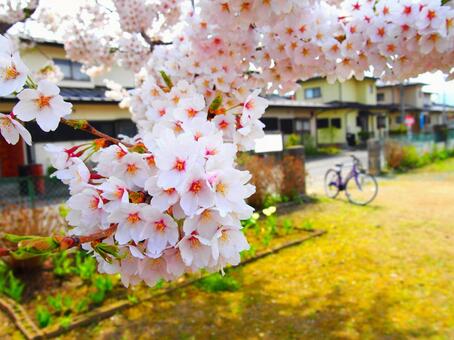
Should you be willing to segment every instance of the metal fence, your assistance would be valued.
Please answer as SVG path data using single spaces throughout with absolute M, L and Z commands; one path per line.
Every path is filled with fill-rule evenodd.
M 429 152 L 435 148 L 443 148 L 454 149 L 454 130 L 449 130 L 447 134 L 447 142 L 438 142 L 435 133 L 424 133 L 408 135 L 394 135 L 389 137 L 388 139 L 398 142 L 402 144 L 409 144 L 413 145 L 421 152 Z
M 56 204 L 64 202 L 69 196 L 68 187 L 59 180 L 55 178 L 51 178 L 46 176 L 30 176 L 26 177 L 8 177 L 0 178 L 0 209 L 14 205 L 32 208 Z

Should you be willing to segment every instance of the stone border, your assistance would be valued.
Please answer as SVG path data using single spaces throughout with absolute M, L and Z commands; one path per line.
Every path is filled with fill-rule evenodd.
M 157 297 L 165 295 L 177 290 L 191 285 L 205 278 L 212 274 L 208 274 L 188 280 L 180 284 L 176 285 L 156 294 L 152 294 L 142 299 L 137 303 L 132 303 L 127 300 L 121 300 L 106 306 L 99 307 L 75 318 L 69 326 L 63 327 L 59 325 L 50 326 L 39 330 L 22 306 L 17 303 L 13 300 L 6 298 L 0 298 L 0 306 L 14 322 L 27 340 L 32 340 L 56 337 L 76 328 L 89 325 L 93 323 L 107 318 L 113 315 L 117 312 L 134 306 Z M 254 257 L 243 260 L 238 266 L 226 268 L 227 271 L 249 264 L 285 249 L 298 245 L 308 240 L 324 235 L 327 232 L 323 230 L 313 230 L 311 231 L 303 230 L 311 234 L 258 253 Z M 303 231 L 302 229 L 296 228 L 298 230 Z

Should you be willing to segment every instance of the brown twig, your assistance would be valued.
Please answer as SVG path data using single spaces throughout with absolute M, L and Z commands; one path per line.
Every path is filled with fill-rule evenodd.
M 23 19 L 13 23 L 0 22 L 0 34 L 4 34 L 13 26 L 17 23 L 21 22 L 25 22 L 27 19 L 31 17 L 38 7 L 39 5 L 38 3 L 37 6 L 34 8 L 25 8 L 23 9 L 24 17 Z
M 113 144 L 122 144 L 127 147 L 131 147 L 134 146 L 130 144 L 110 136 L 98 130 L 88 123 L 88 121 L 84 120 L 70 120 L 63 118 L 61 118 L 61 123 L 62 123 L 73 128 L 77 130 L 81 130 L 96 136 L 105 140 Z
M 171 42 L 165 42 L 161 40 L 153 40 L 143 31 L 140 32 L 140 33 L 143 38 L 148 45 L 150 46 L 150 50 L 151 52 L 153 51 L 155 46 L 162 45 L 170 45 L 173 43 Z
M 59 236 L 61 235 L 50 237 L 54 240 L 52 241 L 57 243 L 57 247 L 53 246 L 44 238 L 38 237 L 34 237 L 30 239 L 24 240 L 18 243 L 18 250 L 22 247 L 32 248 L 33 249 L 42 251 L 43 253 L 51 251 L 55 251 L 57 249 L 61 250 L 61 251 L 76 247 L 82 244 L 88 243 L 99 242 L 111 236 L 115 232 L 117 228 L 117 224 L 111 224 L 108 229 L 102 230 L 93 234 L 89 235 L 79 236 Z M 17 249 L 0 248 L 0 257 L 10 256 L 10 255 L 14 256 L 14 253 Z
M 60 244 L 60 250 L 66 250 L 75 247 L 79 246 L 81 244 L 101 241 L 111 236 L 115 232 L 117 228 L 117 224 L 111 224 L 109 228 L 95 233 L 90 235 L 82 236 L 57 236 L 53 238 Z

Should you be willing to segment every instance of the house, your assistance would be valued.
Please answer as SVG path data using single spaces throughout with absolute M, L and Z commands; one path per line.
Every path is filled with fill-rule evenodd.
M 453 111 L 453 108 L 447 105 L 432 104 L 432 93 L 422 90 L 427 84 L 418 82 L 416 83 L 408 83 L 400 85 L 379 85 L 377 88 L 377 105 L 388 110 L 389 124 L 391 132 L 401 130 L 404 125 L 403 117 L 412 116 L 415 122 L 411 127 L 413 133 L 418 133 L 431 132 L 435 125 L 446 123 L 447 115 L 444 119 L 444 115 Z M 401 97 L 403 99 L 401 106 Z
M 111 70 L 101 78 L 91 79 L 81 71 L 81 64 L 73 62 L 66 58 L 63 45 L 55 41 L 33 39 L 31 46 L 21 51 L 22 58 L 31 71 L 36 71 L 43 67 L 49 60 L 53 60 L 55 64 L 59 66 L 64 75 L 64 79 L 59 84 L 62 96 L 74 105 L 72 119 L 87 119 L 95 128 L 112 135 L 124 134 L 129 135 L 135 135 L 136 127 L 130 119 L 130 114 L 128 110 L 119 108 L 117 101 L 105 97 L 105 87 L 102 79 L 110 79 L 126 87 L 132 87 L 134 83 L 134 74 L 114 65 Z M 85 140 L 94 138 L 85 132 L 77 131 L 65 126 L 60 126 L 55 132 L 45 133 L 41 131 L 35 123 L 26 123 L 27 128 L 32 134 L 34 143 L 30 148 L 22 140 L 15 146 L 8 145 L 2 138 L 0 142 L 0 177 L 19 176 L 19 167 L 26 164 L 40 163 L 44 165 L 44 170 L 51 164 L 43 148 L 46 143 L 51 142 L 63 145 L 73 145 Z M 0 99 L 0 112 L 9 113 L 17 101 L 14 97 Z
M 324 105 L 323 110 L 319 110 L 315 112 L 315 137 L 318 144 L 336 144 L 341 145 L 357 143 L 358 141 L 365 140 L 371 137 L 382 138 L 386 136 L 388 129 L 388 123 L 386 117 L 387 112 L 378 107 L 377 108 L 376 79 L 367 76 L 364 80 L 360 81 L 353 78 L 344 82 L 336 82 L 332 84 L 328 83 L 324 78 L 319 77 L 300 82 L 301 87 L 295 92 L 295 99 L 313 105 Z

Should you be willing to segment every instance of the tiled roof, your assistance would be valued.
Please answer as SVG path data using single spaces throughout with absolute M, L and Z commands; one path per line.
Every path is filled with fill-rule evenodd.
M 119 102 L 105 96 L 106 87 L 84 88 L 60 87 L 60 93 L 64 99 L 71 102 L 88 103 L 110 103 L 115 105 Z M 11 102 L 12 101 L 18 101 L 14 96 L 9 96 L 0 98 L 0 102 L 5 101 Z
M 105 91 L 108 89 L 104 87 L 86 88 L 79 88 L 65 87 L 61 87 L 61 95 L 67 100 L 73 102 L 106 102 L 117 103 L 118 101 L 105 97 Z

